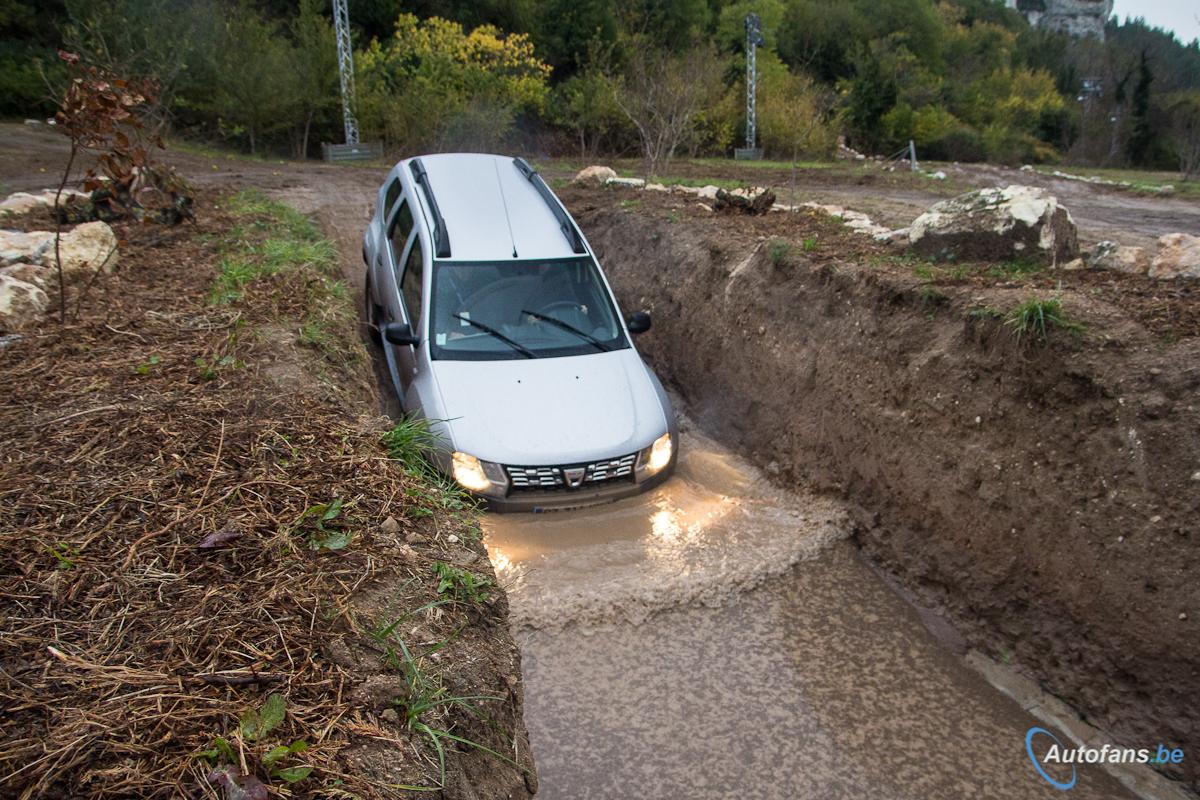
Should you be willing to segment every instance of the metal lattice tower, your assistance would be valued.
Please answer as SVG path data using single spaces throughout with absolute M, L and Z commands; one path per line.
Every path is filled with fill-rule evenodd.
M 359 145 L 359 133 L 357 120 L 354 113 L 355 95 L 353 58 L 349 24 L 347 0 L 333 0 L 333 10 L 338 57 L 340 85 L 342 99 L 345 134 L 345 143 L 349 145 Z
M 746 63 L 747 67 L 746 82 L 747 95 L 746 100 L 746 117 L 747 121 L 746 136 L 746 149 L 751 150 L 755 149 L 756 137 L 756 88 L 757 80 L 756 57 L 756 50 L 758 46 L 765 44 L 762 32 L 760 19 L 757 14 L 751 13 L 745 18 L 746 38 Z

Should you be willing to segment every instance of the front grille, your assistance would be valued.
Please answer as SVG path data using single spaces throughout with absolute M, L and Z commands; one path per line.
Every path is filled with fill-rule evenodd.
M 557 489 L 570 490 L 606 482 L 621 480 L 632 480 L 638 454 L 634 453 L 617 458 L 588 463 L 558 466 L 504 466 L 510 481 L 512 490 L 553 490 Z M 569 478 L 578 475 L 578 470 L 582 470 L 578 485 L 571 485 Z

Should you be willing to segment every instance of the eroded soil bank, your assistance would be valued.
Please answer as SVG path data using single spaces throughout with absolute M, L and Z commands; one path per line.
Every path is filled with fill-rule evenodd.
M 1128 746 L 1174 743 L 1192 754 L 1200 743 L 1200 659 L 1197 519 L 1200 513 L 1200 341 L 1193 337 L 1189 304 L 1162 299 L 1160 288 L 1133 282 L 1100 288 L 1081 276 L 1047 293 L 1053 276 L 984 280 L 974 272 L 940 281 L 914 275 L 912 264 L 805 213 L 752 220 L 716 216 L 681 197 L 569 189 L 565 197 L 597 250 L 625 309 L 649 308 L 656 326 L 638 345 L 662 377 L 683 393 L 699 424 L 785 483 L 805 483 L 842 494 L 855 510 L 856 536 L 863 550 L 926 604 L 947 612 L 970 644 L 1017 665 Z M 1086 328 L 1077 336 L 1055 331 L 1044 344 L 1020 342 L 995 314 L 1031 297 L 1052 295 Z M 1200 772 L 1191 758 L 1173 775 L 1196 786 Z

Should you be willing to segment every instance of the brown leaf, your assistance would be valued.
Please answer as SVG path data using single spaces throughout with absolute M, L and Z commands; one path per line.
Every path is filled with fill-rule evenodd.
M 215 549 L 231 542 L 243 536 L 243 532 L 236 522 L 229 521 L 217 531 L 206 536 L 197 546 L 200 549 Z

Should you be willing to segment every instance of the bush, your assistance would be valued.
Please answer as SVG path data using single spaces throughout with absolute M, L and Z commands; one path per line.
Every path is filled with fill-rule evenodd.
M 476 142 L 494 146 L 508 138 L 517 116 L 524 112 L 540 115 L 546 102 L 550 67 L 535 57 L 532 43 L 526 34 L 505 34 L 494 26 L 482 26 L 467 33 L 460 24 L 435 17 L 423 21 L 410 14 L 400 14 L 394 36 L 383 44 L 374 40 L 358 58 L 358 76 L 360 124 L 370 137 L 381 137 L 388 145 L 407 151 Z
M 925 158 L 937 160 L 969 162 L 984 161 L 987 157 L 987 152 L 982 136 L 976 130 L 964 125 L 929 143 L 924 150 Z

